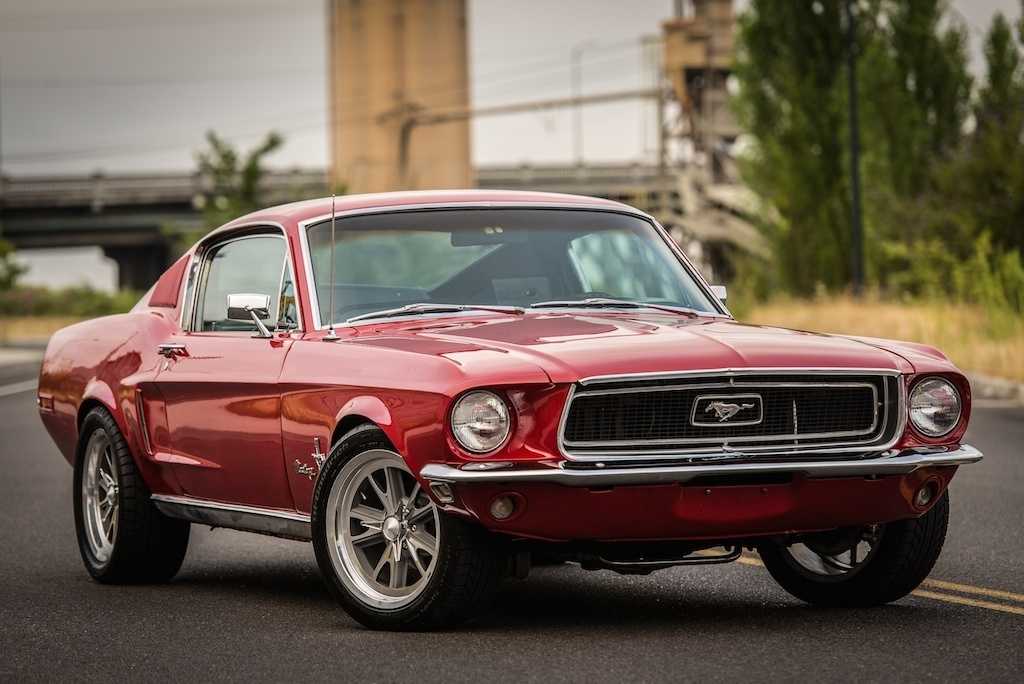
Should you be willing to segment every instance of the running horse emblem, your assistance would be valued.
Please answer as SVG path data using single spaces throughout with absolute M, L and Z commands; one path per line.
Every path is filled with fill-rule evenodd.
M 747 409 L 754 408 L 754 404 L 750 403 L 739 404 L 720 401 L 712 401 L 705 407 L 704 412 L 707 413 L 713 411 L 720 422 L 726 422 L 742 411 Z

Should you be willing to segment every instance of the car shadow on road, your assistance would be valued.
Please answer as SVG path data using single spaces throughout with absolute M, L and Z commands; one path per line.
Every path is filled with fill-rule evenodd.
M 768 579 L 719 574 L 714 570 L 695 571 L 691 569 L 664 572 L 646 577 L 625 577 L 606 572 L 588 573 L 571 567 L 545 569 L 531 576 L 528 581 L 507 583 L 493 609 L 473 622 L 475 631 L 506 631 L 522 628 L 550 630 L 557 633 L 597 634 L 625 629 L 638 634 L 682 628 L 706 632 L 757 631 L 767 629 L 787 631 L 817 627 L 823 629 L 840 627 L 844 630 L 875 629 L 888 623 L 908 628 L 919 622 L 934 628 L 946 616 L 958 623 L 962 618 L 939 606 L 901 603 L 860 610 L 812 607 L 788 596 Z
M 585 572 L 573 566 L 536 569 L 527 581 L 507 580 L 491 608 L 465 628 L 481 635 L 521 630 L 600 635 L 625 629 L 638 634 L 697 628 L 705 633 L 732 630 L 752 632 L 766 629 L 788 631 L 811 628 L 853 630 L 876 629 L 885 624 L 911 626 L 918 621 L 935 627 L 953 613 L 938 606 L 903 603 L 866 610 L 823 609 L 811 607 L 787 596 L 766 577 L 751 576 L 749 567 L 729 571 L 684 569 L 667 571 L 644 577 L 626 577 L 607 572 Z M 336 630 L 363 630 L 345 615 L 330 596 L 311 558 L 269 559 L 209 563 L 185 569 L 171 586 L 195 594 L 198 600 L 207 595 L 241 601 L 248 606 L 302 614 L 307 625 Z

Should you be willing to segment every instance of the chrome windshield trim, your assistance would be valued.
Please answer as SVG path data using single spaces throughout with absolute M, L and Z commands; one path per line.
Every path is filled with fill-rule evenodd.
M 475 201 L 424 203 L 366 207 L 339 211 L 334 216 L 339 220 L 350 216 L 399 213 L 429 210 L 477 209 L 558 209 L 622 214 L 639 218 L 651 224 L 658 236 L 669 245 L 670 250 L 709 301 L 710 305 L 717 308 L 718 312 L 709 312 L 710 316 L 732 319 L 732 315 L 722 302 L 713 294 L 711 287 L 678 246 L 665 229 L 653 216 L 627 205 L 611 206 L 584 202 L 534 201 L 506 201 Z M 326 330 L 328 325 L 320 319 L 320 310 L 307 235 L 309 227 L 331 219 L 332 213 L 326 213 L 297 223 L 303 257 L 310 311 L 314 320 L 310 330 Z M 343 323 L 348 326 L 365 324 L 360 320 L 358 323 Z
M 427 464 L 419 473 L 422 480 L 455 484 L 536 482 L 581 487 L 639 485 L 674 483 L 685 483 L 703 476 L 722 476 L 791 473 L 813 478 L 898 475 L 912 472 L 920 468 L 954 466 L 975 463 L 983 459 L 982 453 L 974 447 L 964 444 L 951 451 L 922 451 L 908 450 L 895 455 L 852 460 L 838 460 L 756 463 L 726 463 L 637 467 L 614 467 L 582 469 L 567 469 L 563 467 L 494 470 L 486 471 L 461 469 L 438 463 Z
M 596 462 L 618 457 L 643 457 L 650 460 L 672 460 L 688 454 L 697 455 L 721 454 L 739 457 L 742 452 L 760 456 L 769 455 L 791 456 L 802 453 L 833 454 L 863 452 L 869 450 L 881 452 L 893 447 L 906 429 L 906 387 L 899 370 L 870 368 L 817 368 L 778 367 L 740 369 L 732 368 L 594 376 L 583 379 L 570 387 L 560 417 L 557 434 L 559 453 L 570 462 Z M 883 444 L 874 444 L 869 441 L 845 441 L 803 445 L 791 443 L 798 439 L 847 438 L 856 434 L 784 435 L 765 437 L 731 437 L 725 445 L 701 446 L 710 442 L 726 442 L 722 439 L 619 441 L 607 443 L 585 442 L 570 442 L 565 439 L 565 429 L 572 402 L 577 395 L 591 395 L 623 389 L 629 391 L 642 388 L 610 388 L 606 390 L 591 389 L 605 383 L 657 380 L 672 380 L 707 377 L 730 380 L 727 384 L 713 383 L 715 387 L 747 388 L 756 383 L 742 382 L 743 376 L 804 375 L 810 377 L 824 375 L 871 375 L 883 377 L 883 404 L 889 403 L 889 383 L 884 378 L 894 378 L 897 386 L 896 426 L 891 439 Z M 609 447 L 626 444 L 647 444 L 664 449 L 613 449 L 598 451 L 589 449 L 583 453 L 572 453 L 571 448 L 584 446 Z M 876 430 L 878 401 L 875 395 L 876 418 L 871 433 L 877 431 L 880 437 L 888 432 L 890 412 L 883 412 L 881 427 Z M 792 383 L 802 386 L 824 383 Z M 730 447 L 728 443 L 738 444 L 736 448 Z

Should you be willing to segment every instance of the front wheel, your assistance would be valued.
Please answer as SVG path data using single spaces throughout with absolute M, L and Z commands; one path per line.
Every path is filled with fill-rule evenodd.
M 767 542 L 760 545 L 758 551 L 769 573 L 790 594 L 809 603 L 826 606 L 865 607 L 892 602 L 910 593 L 928 576 L 941 551 L 947 530 L 949 510 L 948 493 L 944 493 L 931 509 L 922 517 L 857 529 L 843 530 L 809 536 L 796 543 Z
M 339 440 L 317 481 L 312 512 L 312 535 L 317 562 L 332 594 L 352 617 L 369 628 L 392 630 L 418 630 L 451 626 L 478 613 L 487 605 L 500 577 L 501 555 L 493 540 L 482 530 L 440 511 L 378 428 L 368 425 L 356 428 Z

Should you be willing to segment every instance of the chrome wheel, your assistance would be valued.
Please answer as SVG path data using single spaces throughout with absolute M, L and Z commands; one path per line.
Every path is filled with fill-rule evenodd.
M 345 587 L 362 602 L 380 609 L 397 609 L 409 604 L 423 592 L 437 564 L 441 530 L 438 511 L 397 453 L 381 449 L 373 449 L 357 455 L 345 465 L 332 485 L 327 503 L 325 524 L 332 564 Z
M 84 526 L 91 553 L 99 564 L 109 561 L 116 540 L 119 508 L 119 490 L 112 443 L 106 432 L 102 430 L 96 430 L 89 439 L 84 454 L 85 462 L 82 483 L 82 495 L 81 500 Z
M 819 537 L 788 546 L 785 550 L 785 555 L 792 566 L 803 574 L 821 580 L 842 580 L 858 572 L 868 563 L 878 550 L 884 529 L 883 525 L 872 525 L 858 530 Z

